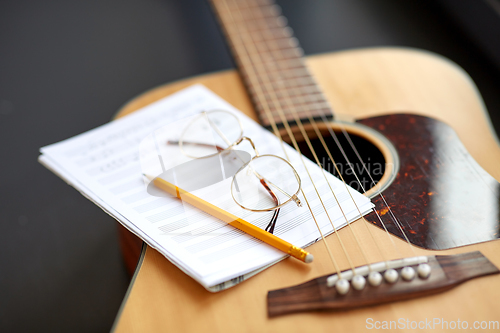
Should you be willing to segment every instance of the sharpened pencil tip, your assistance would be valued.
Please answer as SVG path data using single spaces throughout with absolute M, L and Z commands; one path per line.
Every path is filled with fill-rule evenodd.
M 147 174 L 143 173 L 142 172 L 143 177 L 144 177 L 150 181 L 151 181 L 155 178 Z

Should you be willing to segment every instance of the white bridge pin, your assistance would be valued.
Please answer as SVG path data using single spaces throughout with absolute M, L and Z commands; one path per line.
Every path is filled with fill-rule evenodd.
M 389 269 L 385 271 L 384 276 L 385 280 L 390 283 L 395 283 L 397 280 L 399 276 L 397 271 L 393 269 Z
M 429 276 L 431 272 L 431 268 L 429 264 L 425 263 L 421 263 L 420 265 L 419 263 L 417 270 L 419 277 L 424 279 L 429 277 Z
M 339 294 L 344 295 L 349 291 L 350 284 L 349 283 L 346 279 L 340 279 L 336 282 L 335 287 L 336 289 Z
M 366 279 L 361 275 L 356 275 L 352 278 L 351 283 L 354 289 L 358 290 L 362 290 L 365 287 L 366 283 Z
M 369 273 L 368 277 L 368 281 L 370 284 L 370 285 L 375 287 L 380 285 L 382 281 L 382 276 L 379 272 L 373 271 Z
M 404 280 L 409 281 L 413 280 L 416 274 L 414 269 L 408 265 L 401 270 L 401 275 Z

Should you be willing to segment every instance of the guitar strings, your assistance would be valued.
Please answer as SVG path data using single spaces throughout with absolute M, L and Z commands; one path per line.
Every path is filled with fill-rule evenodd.
M 354 238 L 356 243 L 360 250 L 364 260 L 368 264 L 370 262 L 362 245 L 356 233 L 353 229 L 349 220 L 343 209 L 337 196 L 333 190 L 331 185 L 320 162 L 301 121 L 296 112 L 292 112 L 294 119 L 300 130 L 310 150 L 311 151 L 318 166 L 321 170 L 331 192 Z M 277 102 L 277 97 L 273 90 L 274 89 L 268 89 L 273 96 L 273 101 L 287 132 L 292 141 L 293 145 L 300 155 L 301 151 L 294 136 L 284 113 L 281 103 Z M 309 173 L 309 171 L 303 162 L 307 172 L 316 190 L 319 199 L 336 234 L 340 237 L 334 224 L 330 216 L 318 191 L 317 190 L 313 180 Z M 358 206 L 348 188 L 343 178 L 341 178 L 350 197 L 361 216 L 361 212 Z M 254 41 L 251 35 L 252 42 L 244 45 L 252 46 L 253 51 L 257 51 L 254 54 L 262 60 L 258 51 L 253 44 Z M 264 85 L 272 88 L 272 84 L 268 75 L 266 74 Z M 285 99 L 288 105 L 288 106 L 294 108 L 295 106 L 289 103 L 289 94 Z M 351 266 L 354 266 L 350 257 L 346 252 L 348 260 Z M 240 11 L 236 10 L 240 15 L 243 20 L 244 18 Z M 267 46 L 267 41 L 263 43 Z M 262 72 L 267 73 L 265 70 Z M 287 92 L 286 88 L 284 91 Z
M 341 130 L 361 163 L 363 168 L 368 175 L 377 192 L 381 197 L 393 220 L 403 235 L 412 252 L 415 253 L 414 247 L 411 244 L 399 221 L 395 216 L 380 190 L 379 186 L 374 180 L 367 168 L 358 151 L 342 123 L 339 123 Z M 308 108 L 303 108 L 308 115 L 308 119 L 313 127 L 316 134 L 320 140 L 342 181 L 347 189 L 347 185 L 335 162 L 329 149 L 324 140 L 324 138 Z M 343 156 L 365 194 L 367 192 L 346 154 L 335 133 L 330 127 L 327 127 L 329 132 Z M 296 113 L 292 112 L 294 119 L 306 140 L 308 145 L 316 160 L 321 169 L 321 166 L 312 147 L 301 122 Z M 390 241 L 393 245 L 397 252 L 400 252 L 393 239 L 389 233 L 385 224 L 375 208 L 373 210 L 386 233 Z M 298 90 L 288 87 L 283 90 L 287 95 L 287 102 L 292 108 L 296 109 L 296 105 L 291 101 L 291 97 L 288 93 L 288 89 Z M 367 224 L 364 225 L 374 241 L 380 254 L 383 256 L 386 262 L 385 257 Z M 269 52 L 274 56 L 275 52 L 269 47 L 267 39 L 263 38 L 263 43 L 266 45 Z M 357 205 L 349 192 L 358 212 L 364 221 L 368 223 Z M 324 123 L 328 123 L 324 113 L 319 113 Z M 265 17 L 262 12 L 257 10 L 261 15 L 260 19 L 265 22 Z M 258 4 L 254 0 L 255 6 L 247 6 L 251 8 L 259 8 Z M 273 56 L 278 66 L 280 65 L 279 59 Z M 304 98 L 299 94 L 300 99 L 304 102 Z M 310 79 L 313 80 L 312 76 L 309 75 Z M 316 82 L 312 83 L 317 87 Z M 270 29 L 271 28 L 268 23 L 267 25 Z M 317 90 L 322 94 L 320 89 Z M 278 7 L 276 4 L 274 8 Z M 334 110 L 330 107 L 332 111 Z
M 300 149 L 283 112 L 280 104 L 275 102 L 277 99 L 272 89 L 267 92 L 273 94 L 274 98 L 273 103 L 280 112 L 280 116 L 289 136 L 292 141 L 295 148 L 299 153 L 301 160 L 314 188 L 322 206 L 338 239 L 341 246 L 351 268 L 355 273 L 356 270 L 351 258 L 347 251 L 340 235 L 329 214 L 313 179 L 303 159 Z M 333 191 L 324 171 L 318 161 L 318 163 L 328 184 L 338 206 L 348 225 L 350 225 L 350 223 L 334 191 Z M 353 233 L 354 238 L 360 249 L 367 264 L 369 263 L 364 250 L 354 232 Z M 270 121 L 276 129 L 275 134 L 281 137 L 273 118 L 268 114 Z M 228 14 L 232 17 L 232 22 L 236 22 L 232 14 Z M 245 43 L 243 44 L 253 46 L 252 42 L 250 43 Z M 266 111 L 270 108 L 267 104 Z M 308 139 L 307 135 L 304 136 Z M 313 214 L 311 209 L 311 214 Z M 240 12 L 240 16 L 242 16 Z M 314 152 L 313 147 L 312 150 Z
M 339 242 L 342 247 L 344 252 L 353 272 L 355 272 L 355 268 L 338 232 L 330 217 L 322 199 L 312 178 L 307 167 L 304 162 L 297 143 L 286 118 L 284 114 L 280 104 L 275 102 L 277 99 L 275 95 L 273 90 L 269 90 L 273 95 L 273 103 L 280 113 L 281 119 L 295 148 L 299 153 L 307 173 L 314 187 L 319 199 L 336 234 L 338 238 Z M 273 118 L 270 116 L 268 110 L 270 106 L 266 105 L 266 111 L 267 115 L 275 130 L 277 136 L 281 137 Z M 369 263 L 363 250 L 363 248 L 357 238 L 355 233 L 353 233 L 356 242 L 361 250 L 366 262 Z M 341 206 L 335 194 L 332 189 L 332 193 L 334 196 L 336 201 L 339 206 L 344 217 L 349 226 L 349 221 L 341 207 Z M 236 22 L 232 16 L 228 10 L 229 15 L 232 17 L 232 21 Z M 316 158 L 318 164 L 323 172 L 324 172 L 324 171 Z M 242 45 L 249 45 L 253 46 L 252 43 L 247 44 L 245 43 Z M 331 190 L 331 186 L 329 183 L 327 178 L 327 182 Z M 310 146 L 310 147 L 314 154 L 314 149 Z M 308 139 L 306 134 L 303 136 Z M 323 173 L 325 177 L 327 176 Z M 242 16 L 240 12 L 240 16 Z M 246 50 L 248 54 L 248 50 Z
M 375 188 L 377 193 L 383 201 L 390 214 L 392 219 L 402 234 L 414 255 L 415 251 L 402 227 L 401 222 L 396 217 L 391 208 L 388 204 L 380 189 L 380 187 L 374 180 L 371 174 L 368 170 L 365 163 L 351 139 L 349 134 L 344 125 L 340 122 L 338 122 L 339 127 L 346 138 L 351 148 L 361 163 L 364 171 L 368 174 L 371 183 Z M 312 116 L 308 108 L 304 108 L 308 115 L 308 119 L 312 125 L 325 150 L 329 156 L 337 172 L 345 185 L 345 182 L 326 144 L 322 135 L 317 126 L 316 122 Z M 356 179 L 365 194 L 368 192 L 363 185 L 349 159 L 346 154 L 335 133 L 331 127 L 327 127 L 328 130 L 342 154 Z M 390 235 L 386 226 L 375 207 L 373 210 L 391 242 L 396 250 L 399 251 L 393 239 Z M 323 113 L 320 113 L 323 123 L 327 123 L 328 121 Z M 275 53 L 269 48 L 267 49 L 272 53 Z M 367 222 L 365 218 L 363 216 L 363 221 Z M 262 20 L 265 15 L 261 15 Z M 313 82 L 315 86 L 317 86 L 316 82 Z M 304 97 L 300 99 L 304 102 Z M 317 90 L 322 94 L 320 89 Z M 279 65 L 279 61 L 275 62 Z M 287 88 L 283 91 L 287 92 Z M 314 80 L 311 75 L 311 80 Z M 268 43 L 264 38 L 266 44 Z M 331 108 L 333 114 L 333 108 Z M 370 230 L 370 234 L 373 235 Z
M 319 194 L 312 178 L 307 168 L 304 164 L 304 165 L 313 185 L 326 213 L 334 230 L 337 235 L 339 239 L 339 243 L 340 243 L 351 267 L 355 273 L 354 266 L 352 263 L 352 261 L 345 248 L 339 234 L 338 234 L 336 229 L 333 223 L 332 222 L 330 217 Z M 290 138 L 291 138 L 295 147 L 299 153 L 300 154 L 300 148 L 299 148 L 293 135 L 291 132 L 289 125 L 286 120 L 283 113 L 281 111 L 280 115 L 284 124 L 287 128 L 286 128 Z M 276 135 L 280 138 L 280 142 L 281 140 L 281 136 L 277 128 L 273 118 L 269 115 L 269 107 L 270 106 L 266 105 L 265 111 L 271 123 Z M 227 10 L 227 11 L 231 17 L 232 21 L 235 22 L 234 17 L 232 17 L 230 10 L 227 4 L 228 3 L 225 3 Z M 341 207 L 336 197 L 334 192 L 332 191 L 335 197 L 335 199 L 340 208 L 342 208 Z M 347 223 L 349 223 L 349 222 L 342 209 L 341 209 L 342 213 L 346 219 Z M 367 263 L 366 256 L 363 252 L 363 254 Z M 355 238 L 358 244 L 359 246 L 359 241 Z M 331 186 L 328 181 L 328 183 L 331 190 Z M 321 231 L 318 225 L 317 226 L 321 233 Z M 276 105 L 279 106 L 281 109 L 281 105 Z M 311 213 L 314 215 L 311 209 Z M 363 251 L 361 245 L 360 248 Z M 250 76 L 249 74 L 250 79 L 252 79 Z M 329 255 L 333 257 L 331 254 Z M 301 161 L 304 163 L 303 160 Z M 246 43 L 243 44 L 246 45 Z M 252 45 L 252 43 L 249 44 Z M 302 154 L 301 156 L 302 159 Z
M 329 157 L 346 188 L 359 214 L 364 222 L 365 227 L 373 240 L 377 248 L 387 265 L 387 258 L 381 249 L 373 234 L 368 226 L 368 222 L 362 214 L 359 208 L 347 187 L 347 184 L 334 159 L 324 139 L 323 135 L 319 129 L 316 122 L 308 108 L 303 108 L 307 115 L 309 122 L 313 127 L 314 130 L 322 145 Z M 350 168 L 363 191 L 366 195 L 366 191 L 353 166 L 350 162 L 345 153 L 343 148 L 331 127 L 327 127 L 338 148 L 340 149 Z M 303 126 L 295 111 L 294 118 L 302 133 L 306 140 L 310 150 L 311 150 L 318 165 L 324 173 L 324 169 L 320 164 L 316 155 L 305 132 L 305 131 Z M 399 252 L 399 251 L 386 226 L 376 209 L 372 209 L 375 213 L 383 228 L 386 234 L 396 251 Z M 287 104 L 296 110 L 296 105 L 292 102 L 291 97 L 288 93 L 288 90 L 296 91 L 301 89 L 291 87 L 287 87 L 288 89 L 283 89 L 287 96 Z M 274 54 L 278 51 L 273 51 L 269 46 L 268 41 L 263 37 L 264 43 L 267 47 L 267 49 L 275 59 Z M 261 14 L 259 19 L 265 23 L 265 17 L 261 11 L 249 11 L 252 12 L 258 12 Z M 305 99 L 300 93 L 297 95 L 305 106 Z M 328 122 L 324 114 L 321 112 L 321 116 L 324 123 Z M 369 175 L 373 183 L 373 179 L 370 173 L 365 169 Z M 366 255 L 364 255 L 365 261 L 369 262 L 366 259 Z M 333 192 L 329 182 L 328 183 L 333 194 Z M 357 149 L 353 144 L 352 148 Z M 317 86 L 315 81 L 313 85 Z M 278 66 L 281 64 L 277 61 Z M 318 91 L 322 94 L 318 87 Z M 350 228 L 354 235 L 354 231 Z M 275 8 L 279 6 L 274 5 Z M 268 23 L 267 26 L 271 28 Z M 364 253 L 363 249 L 360 250 Z M 276 8 L 275 11 L 279 11 Z M 313 79 L 310 75 L 311 80 Z M 308 94 L 306 95 L 310 98 Z M 349 222 L 349 227 L 351 226 Z
M 365 223 L 363 223 L 369 234 L 373 240 L 387 267 L 387 258 L 381 249 L 373 234 L 367 225 L 368 223 L 364 217 L 358 205 L 354 199 L 343 176 L 342 175 L 331 153 L 317 124 L 308 108 L 303 108 L 307 115 L 309 121 L 321 142 L 323 147 L 327 153 L 341 179 L 346 189 L 361 218 Z M 300 119 L 297 112 L 292 112 L 294 119 L 298 126 L 309 148 L 312 153 L 317 164 L 320 168 L 327 183 L 338 204 L 340 205 L 328 179 L 325 173 L 324 168 L 321 164 L 313 147 L 301 120 Z M 366 253 L 350 223 L 344 213 L 344 215 L 348 226 L 356 241 L 367 264 L 369 263 Z M 286 96 L 287 105 L 293 111 L 297 111 L 297 106 L 292 101 L 288 89 L 284 89 Z M 274 58 L 276 52 L 271 49 L 268 44 L 268 41 L 264 39 L 264 43 L 267 49 Z M 260 18 L 253 17 L 261 20 L 270 28 L 269 24 L 266 24 L 262 11 L 253 11 L 256 12 L 260 12 Z M 299 93 L 300 100 L 305 103 L 305 99 Z M 387 230 L 387 234 L 391 241 L 392 240 Z M 385 229 L 385 225 L 382 220 L 381 222 Z M 269 84 L 273 84 L 268 79 Z M 295 91 L 298 89 L 290 88 Z M 355 169 L 351 170 L 355 173 Z
M 376 189 L 377 193 L 383 201 L 393 221 L 401 232 L 404 237 L 406 242 L 415 256 L 416 254 L 414 247 L 409 240 L 406 234 L 403 229 L 400 221 L 396 217 L 388 203 L 383 195 L 378 183 L 376 183 L 371 175 L 368 171 L 364 162 L 362 158 L 351 139 L 349 133 L 345 129 L 345 127 L 341 125 L 341 130 L 344 135 L 348 141 L 351 148 L 354 152 L 361 163 L 363 168 L 368 175 L 372 184 Z M 387 229 L 383 223 L 381 218 L 379 214 L 375 208 L 373 210 L 376 214 L 382 224 L 384 228 L 395 248 L 397 248 L 392 238 L 389 234 Z M 344 157 L 350 163 L 343 149 L 339 147 Z M 360 184 L 365 194 L 367 191 L 360 182 Z M 335 132 L 334 134 L 336 139 Z
M 321 229 L 310 205 L 309 201 L 302 188 L 301 192 L 304 198 L 318 230 L 325 245 L 328 254 L 336 272 L 340 277 L 342 273 L 331 251 L 323 233 Z M 279 138 L 281 146 L 284 152 L 287 159 L 290 160 L 288 155 L 285 149 L 282 137 L 278 129 L 277 125 L 274 121 L 270 113 L 270 109 L 266 102 L 264 106 L 264 110 L 266 114 L 270 121 L 273 130 L 275 135 Z M 225 0 L 221 0 L 225 7 L 229 17 L 230 17 L 231 21 L 235 22 L 230 9 L 226 1 Z M 253 88 L 259 90 L 260 94 L 263 95 L 262 89 L 260 87 L 257 82 Z M 247 70 L 247 74 L 250 80 L 254 81 L 253 77 Z M 222 21 L 223 19 L 223 12 L 219 10 L 219 15 Z M 249 66 L 245 67 L 253 72 L 253 66 Z M 348 256 L 342 242 L 342 248 L 346 256 Z M 243 62 L 245 60 L 241 57 L 238 57 L 239 61 Z M 237 50 L 237 46 L 233 43 L 232 44 L 234 49 Z M 350 268 L 355 268 L 352 264 Z M 229 35 L 229 31 L 225 32 Z M 237 29 L 239 33 L 239 28 L 237 28 Z
M 306 108 L 308 115 L 309 122 L 311 123 L 316 133 L 323 145 L 329 156 L 331 161 L 334 163 L 335 167 L 341 178 L 343 183 L 352 199 L 361 217 L 362 213 L 353 198 L 347 187 L 347 185 L 338 168 L 331 154 L 317 125 L 312 116 L 310 111 Z M 296 111 L 293 115 L 298 126 L 310 149 L 313 154 L 318 166 L 322 169 L 323 175 L 327 181 L 330 188 L 336 200 L 340 207 L 341 207 L 329 182 L 320 163 L 308 137 L 306 132 L 302 123 L 298 117 Z M 282 109 L 281 104 L 278 104 L 279 108 L 277 108 L 279 112 L 284 125 L 296 149 L 300 152 L 299 148 L 285 116 Z M 345 155 L 344 149 L 343 149 L 331 128 L 328 128 L 337 145 L 348 162 L 348 164 L 351 168 L 362 189 L 366 194 L 366 190 L 362 184 L 349 161 Z M 265 110 L 271 124 L 276 135 L 280 138 L 280 142 L 282 142 L 281 137 L 273 118 L 270 114 L 269 105 L 265 105 L 267 106 Z M 349 137 L 349 141 L 356 154 L 360 160 L 366 172 L 366 166 L 355 146 L 353 144 Z M 356 241 L 361 250 L 366 262 L 368 263 L 367 257 L 361 245 L 354 232 L 351 227 L 351 230 Z M 376 209 L 373 209 L 384 228 L 391 242 L 395 245 L 386 228 L 383 222 Z M 370 234 L 374 240 L 378 250 L 383 257 L 385 257 L 374 237 L 367 225 L 365 223 L 365 226 Z M 312 182 L 324 208 L 328 216 L 328 214 L 322 200 L 321 199 L 314 183 L 306 166 L 306 170 Z M 289 95 L 285 88 L 285 92 L 287 92 L 287 104 L 291 105 L 292 107 L 296 108 L 296 106 L 292 103 Z M 236 25 L 236 21 L 232 15 L 226 2 L 225 4 L 228 12 L 232 20 Z M 275 53 L 269 48 L 267 40 L 263 38 L 268 50 L 273 54 Z M 346 251 L 342 244 L 343 249 L 349 262 L 352 267 L 352 263 L 348 256 Z M 373 184 L 377 186 L 378 190 L 378 185 L 374 181 L 369 172 L 367 172 Z M 344 212 L 341 210 L 349 226 L 350 228 L 350 224 Z M 328 217 L 335 231 L 336 234 L 337 232 L 329 216 Z M 322 118 L 326 123 L 326 117 L 321 113 Z M 273 93 L 274 99 L 277 99 L 277 97 L 272 89 L 271 90 Z M 238 8 L 241 18 L 244 20 L 244 18 Z M 345 128 L 342 128 L 345 135 L 346 133 Z M 254 49 L 258 52 L 256 54 L 260 56 L 257 49 Z M 365 222 L 367 222 L 364 217 L 362 217 Z M 277 105 L 276 104 L 273 99 L 273 104 Z M 246 42 L 242 44 L 246 46 Z M 251 42 L 254 42 L 253 37 Z M 236 48 L 238 46 L 232 45 Z M 253 46 L 252 43 L 248 44 Z M 379 189 L 378 193 L 381 194 Z M 274 56 L 272 57 L 277 60 Z M 278 60 L 276 63 L 279 64 Z M 250 76 L 249 74 L 249 78 L 252 79 Z M 333 257 L 331 254 L 330 252 L 330 256 Z M 388 207 L 387 203 L 384 201 Z M 317 226 L 319 230 L 319 226 L 317 225 Z M 301 99 L 304 101 L 304 98 Z M 247 53 L 249 53 L 247 49 Z M 310 206 L 308 205 L 310 210 Z M 263 15 L 260 16 L 263 17 Z M 265 99 L 262 100 L 265 101 Z

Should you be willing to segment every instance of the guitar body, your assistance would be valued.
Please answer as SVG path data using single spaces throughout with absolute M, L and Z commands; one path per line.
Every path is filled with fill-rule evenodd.
M 188 331 L 193 332 L 263 332 L 360 331 L 370 327 L 370 323 L 388 321 L 431 321 L 435 318 L 446 321 L 468 321 L 469 329 L 474 321 L 496 321 L 500 308 L 500 274 L 472 280 L 444 293 L 403 301 L 340 312 L 306 312 L 271 318 L 267 316 L 266 299 L 268 291 L 296 285 L 333 271 L 324 245 L 318 242 L 307 249 L 316 256 L 313 264 L 306 265 L 290 257 L 235 287 L 213 294 L 186 275 L 156 251 L 145 246 L 130 287 L 114 326 L 116 332 Z M 369 124 L 373 117 L 390 116 L 404 113 L 429 117 L 449 125 L 456 133 L 467 150 L 479 165 L 496 180 L 500 180 L 500 149 L 482 101 L 472 81 L 464 71 L 449 61 L 433 54 L 409 49 L 385 48 L 350 51 L 307 57 L 307 65 L 341 120 Z M 122 108 L 117 116 L 123 116 L 161 98 L 193 84 L 201 83 L 253 119 L 258 120 L 240 77 L 236 71 L 225 71 L 192 78 L 159 87 L 137 97 Z M 479 251 L 495 265 L 500 268 L 500 241 L 493 240 L 447 250 L 437 251 L 414 247 L 417 255 L 440 255 Z M 362 264 L 362 257 L 347 227 L 339 232 L 355 264 Z M 375 225 L 367 224 L 384 253 L 394 253 L 394 247 L 383 230 Z M 376 245 L 361 221 L 356 221 L 352 225 L 360 240 L 369 250 Z M 415 255 L 405 242 L 399 238 L 391 236 L 399 251 L 398 257 L 409 257 Z M 334 254 L 342 252 L 337 239 L 331 235 L 327 240 Z M 338 256 L 341 269 L 348 269 L 348 263 L 342 256 Z M 139 254 L 131 245 L 126 257 L 131 258 Z M 133 244 L 131 233 L 124 236 L 125 244 Z M 441 323 L 434 328 L 440 330 Z M 406 207 L 411 210 L 411 202 Z

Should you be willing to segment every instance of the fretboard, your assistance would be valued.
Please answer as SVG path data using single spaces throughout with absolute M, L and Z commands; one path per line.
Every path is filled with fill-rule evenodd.
M 292 31 L 287 25 L 287 21 L 281 14 L 280 8 L 271 0 L 211 0 L 229 44 L 238 68 L 254 104 L 263 126 L 270 127 L 274 123 L 279 126 L 286 121 L 293 124 L 296 117 L 306 122 L 311 118 L 319 119 L 323 117 L 331 118 L 333 113 L 321 90 L 308 70 L 303 60 L 303 53 Z

